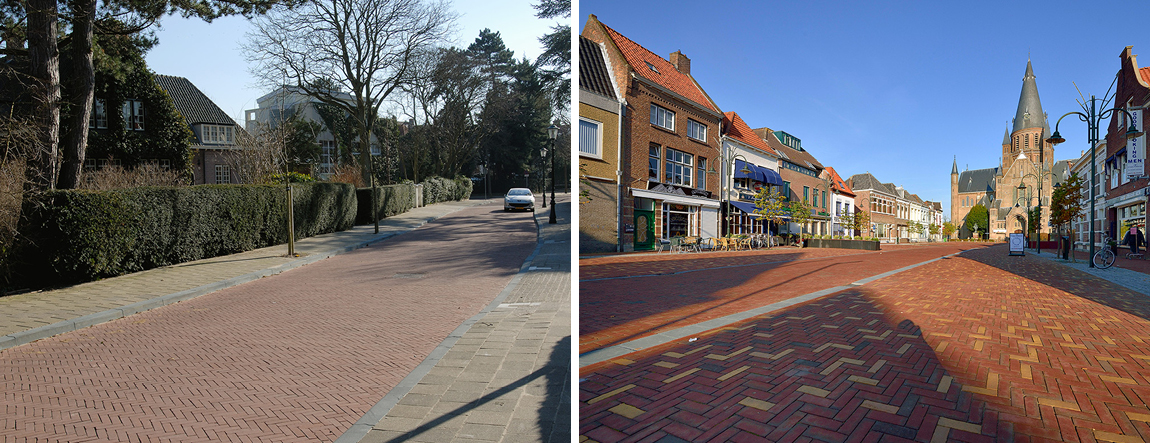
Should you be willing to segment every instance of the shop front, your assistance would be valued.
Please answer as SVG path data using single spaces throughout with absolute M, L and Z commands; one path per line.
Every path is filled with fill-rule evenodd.
M 675 237 L 687 237 L 696 236 L 706 238 L 717 236 L 719 202 L 711 198 L 710 192 L 654 183 L 651 189 L 631 189 L 634 200 L 635 226 L 636 230 L 634 246 L 636 251 L 653 250 L 659 241 Z

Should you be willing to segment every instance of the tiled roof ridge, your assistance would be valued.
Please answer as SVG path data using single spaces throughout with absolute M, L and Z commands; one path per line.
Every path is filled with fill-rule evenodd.
M 644 77 L 662 86 L 707 109 L 714 111 L 719 111 L 706 94 L 690 75 L 681 72 L 668 60 L 632 40 L 600 21 L 599 23 L 606 31 L 610 38 L 620 40 L 639 49 L 659 62 L 660 66 L 656 66 L 660 75 L 668 78 L 678 76 L 684 77 L 680 81 L 686 81 L 694 91 L 677 91 L 675 85 L 669 85 L 648 76 Z M 615 41 L 616 46 L 631 65 L 634 72 L 638 75 L 645 66 L 636 66 L 627 56 L 627 51 L 620 47 L 619 42 Z M 683 94 L 683 92 L 697 93 L 698 97 L 693 97 L 689 94 Z M 642 62 L 649 62 L 645 58 Z
M 733 111 L 724 112 L 724 119 L 730 122 L 728 133 L 734 133 L 733 138 L 742 142 L 760 149 L 771 155 L 778 157 L 779 155 L 777 151 L 770 147 L 768 143 L 756 135 L 739 115 Z

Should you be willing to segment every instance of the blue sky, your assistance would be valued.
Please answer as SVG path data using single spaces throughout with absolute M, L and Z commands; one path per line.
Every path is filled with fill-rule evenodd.
M 156 33 L 160 43 L 145 57 L 149 66 L 155 73 L 186 77 L 226 112 L 242 124 L 244 110 L 256 107 L 256 99 L 270 91 L 257 87 L 240 47 L 250 29 L 249 21 L 241 17 L 226 17 L 215 20 L 210 24 L 198 19 L 184 19 L 179 16 L 167 16 L 160 21 L 161 29 Z M 455 1 L 453 7 L 460 15 L 457 21 L 457 36 L 454 46 L 467 47 L 479 34 L 486 27 L 499 32 L 506 46 L 514 52 L 517 59 L 526 56 L 533 61 L 543 50 L 537 39 L 547 32 L 557 21 L 536 19 L 532 0 L 486 0 L 482 1 Z
M 1141 66 L 1150 66 L 1150 36 L 1135 18 L 1150 15 L 1150 2 L 1038 2 L 1034 1 L 968 2 L 842 2 L 820 1 L 786 2 L 729 1 L 717 3 L 583 0 L 576 11 L 581 32 L 589 14 L 664 58 L 678 49 L 692 60 L 692 74 L 723 111 L 736 111 L 752 128 L 765 127 L 790 132 L 825 165 L 832 166 L 844 177 L 868 171 L 884 182 L 893 182 L 927 200 L 941 201 L 948 214 L 951 165 L 956 154 L 960 171 L 998 166 L 1003 135 L 1015 113 L 1028 57 L 1032 60 L 1043 110 L 1050 116 L 1051 127 L 1063 113 L 1078 110 L 1076 85 L 1087 96 L 1105 94 L 1120 66 L 1119 55 L 1126 46 L 1133 46 L 1134 54 L 1147 53 Z M 1086 147 L 1086 124 L 1071 116 L 1063 120 L 1059 132 L 1068 141 L 1055 147 L 1055 159 L 1077 158 Z

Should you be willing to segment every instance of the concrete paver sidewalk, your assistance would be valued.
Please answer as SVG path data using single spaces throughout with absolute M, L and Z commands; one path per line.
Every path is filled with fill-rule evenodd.
M 350 230 L 302 239 L 296 242 L 295 249 L 298 257 L 287 257 L 287 245 L 279 245 L 236 254 L 195 261 L 52 290 L 38 291 L 0 298 L 0 346 L 1 350 L 185 300 L 306 265 L 332 256 L 360 248 L 381 240 L 413 230 L 430 221 L 465 208 L 488 203 L 494 200 L 474 200 L 441 203 L 418 208 L 380 221 L 380 232 L 376 234 L 373 226 L 357 226 Z
M 539 246 L 507 287 L 486 309 L 461 326 L 415 370 L 337 441 L 356 442 L 411 441 L 424 442 L 485 441 L 508 442 L 570 442 L 571 260 L 570 199 L 566 194 L 557 205 L 558 224 L 547 224 L 547 212 L 541 210 L 535 214 L 540 230 Z

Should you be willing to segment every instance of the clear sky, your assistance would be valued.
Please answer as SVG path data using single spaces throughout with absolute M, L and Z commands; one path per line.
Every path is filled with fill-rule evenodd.
M 998 167 L 1003 135 L 1016 111 L 1028 57 L 1032 60 L 1041 102 L 1053 128 L 1059 116 L 1078 109 L 1076 84 L 1085 96 L 1105 94 L 1120 66 L 1119 56 L 1125 46 L 1132 46 L 1135 54 L 1146 53 L 1142 66 L 1150 66 L 1150 35 L 1135 17 L 1150 16 L 1150 3 L 1124 1 L 872 2 L 836 1 L 765 2 L 755 1 L 695 2 L 582 0 L 577 8 L 580 32 L 590 15 L 664 58 L 678 49 L 691 59 L 692 75 L 724 112 L 736 111 L 752 128 L 765 127 L 785 131 L 801 139 L 803 148 L 844 177 L 869 171 L 881 181 L 895 183 L 927 200 L 940 201 L 949 218 L 950 171 L 956 155 L 959 170 Z M 1055 147 L 1056 160 L 1076 158 L 1087 148 L 1087 125 L 1071 115 L 1062 121 L 1059 132 L 1068 141 Z
M 160 43 L 145 57 L 150 69 L 159 74 L 186 77 L 234 119 L 243 124 L 244 110 L 257 107 L 256 99 L 270 91 L 256 87 L 257 81 L 249 72 L 249 66 L 240 47 L 250 29 L 250 23 L 242 17 L 228 17 L 217 19 L 210 24 L 198 19 L 185 19 L 177 15 L 162 18 L 157 36 Z M 556 21 L 536 18 L 532 0 L 501 0 L 469 1 L 459 0 L 452 4 L 459 16 L 454 46 L 463 47 L 469 46 L 485 27 L 499 32 L 506 46 L 515 53 L 516 59 L 526 57 L 533 61 L 543 50 L 538 38 L 547 33 Z

